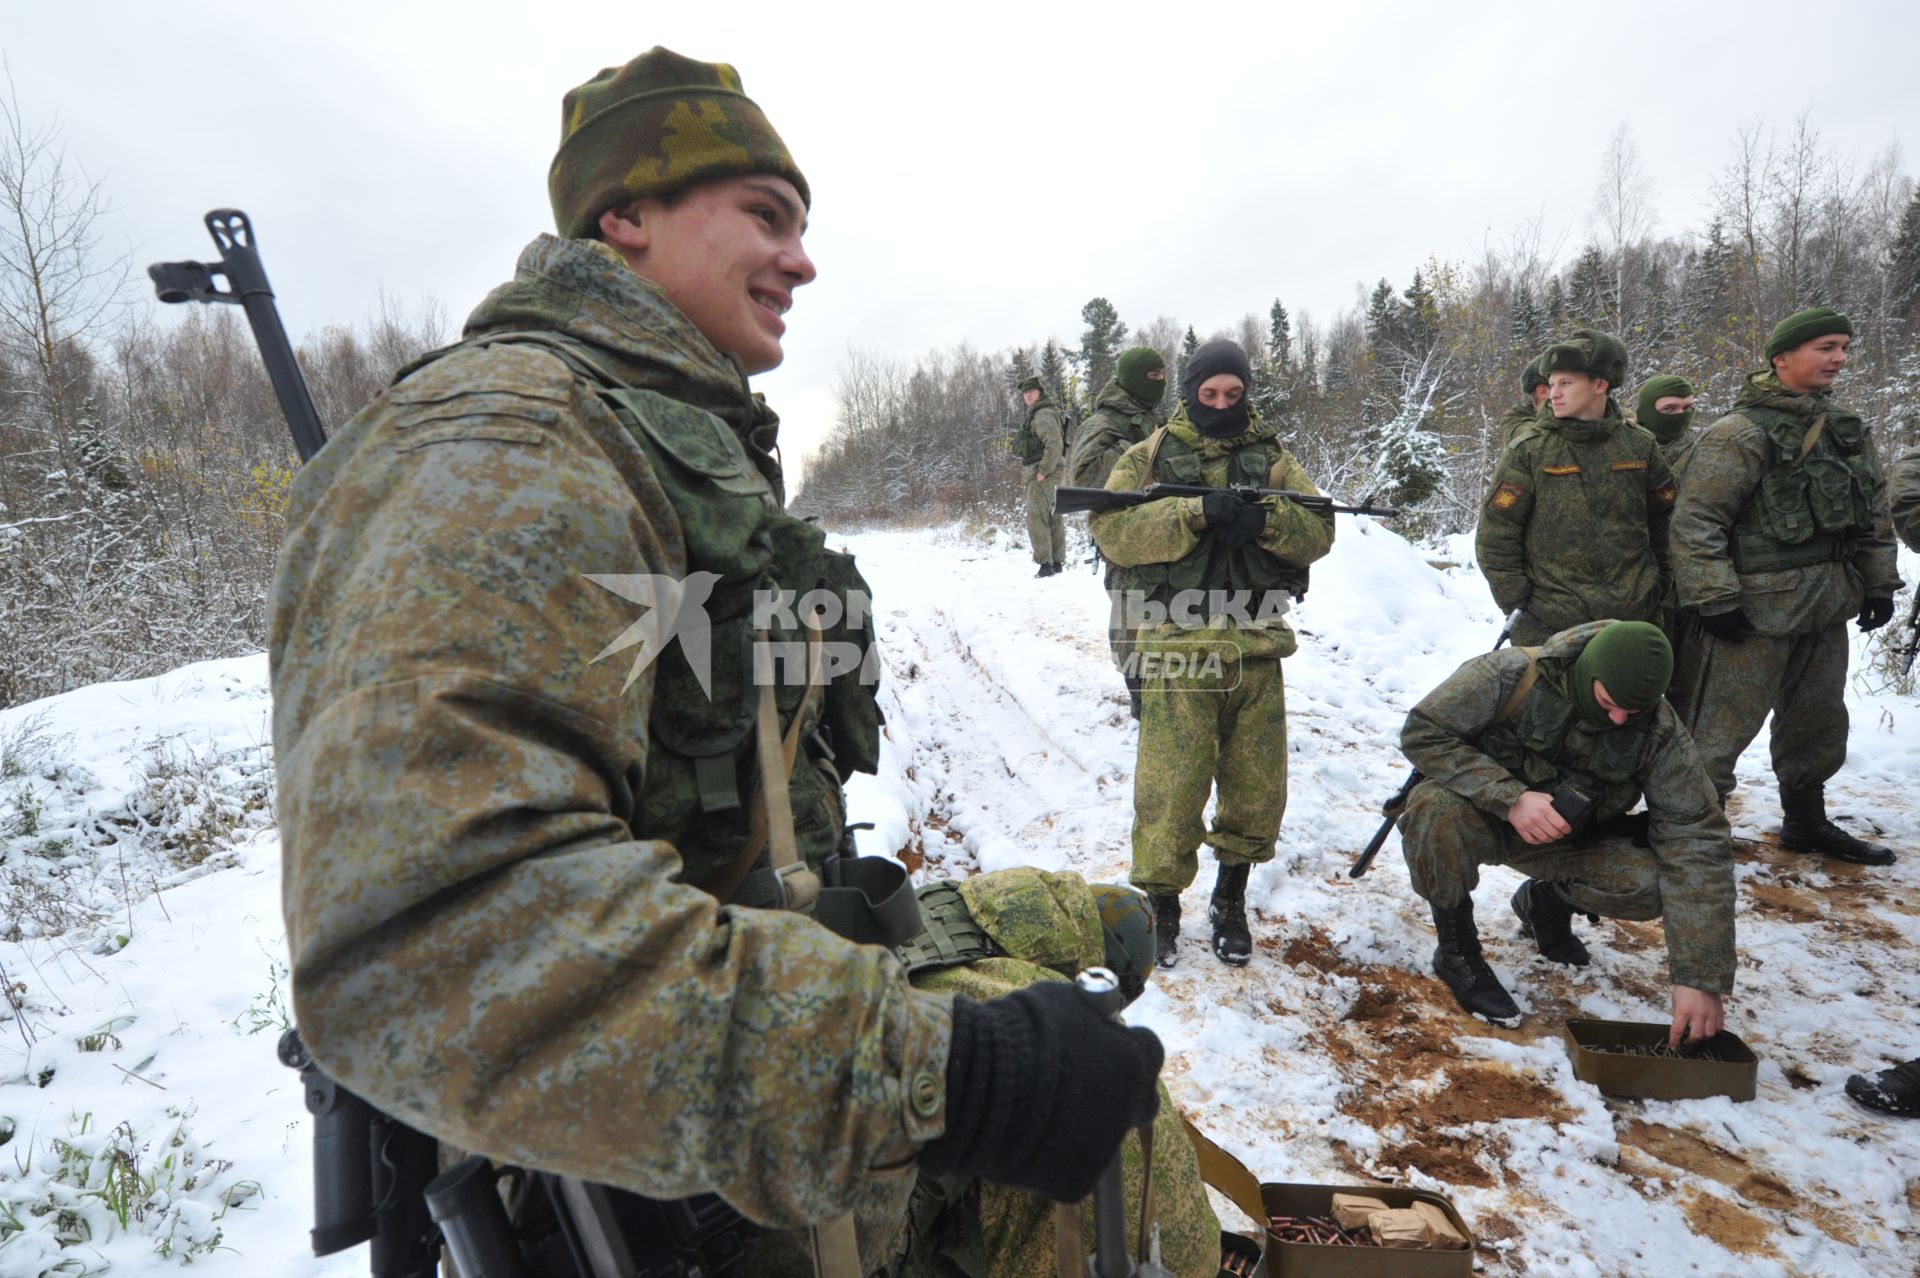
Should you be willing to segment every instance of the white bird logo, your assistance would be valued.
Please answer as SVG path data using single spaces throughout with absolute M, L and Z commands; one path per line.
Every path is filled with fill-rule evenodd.
M 640 643 L 640 648 L 621 690 L 626 692 L 642 672 L 677 638 L 703 692 L 711 699 L 711 623 L 704 606 L 721 576 L 712 572 L 696 571 L 684 579 L 654 574 L 583 574 L 587 579 L 632 602 L 644 605 L 650 609 L 593 658 L 590 664 Z

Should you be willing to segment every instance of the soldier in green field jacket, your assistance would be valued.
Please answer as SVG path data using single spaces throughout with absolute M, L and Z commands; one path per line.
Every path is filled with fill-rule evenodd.
M 1166 391 L 1164 359 L 1151 347 L 1136 347 L 1123 352 L 1117 360 L 1115 377 L 1097 398 L 1095 407 L 1076 432 L 1069 463 L 1069 483 L 1076 487 L 1103 488 L 1116 463 L 1129 448 L 1145 439 L 1158 426 L 1154 413 Z M 1129 693 L 1133 718 L 1139 718 L 1141 680 L 1133 668 L 1131 634 L 1124 623 L 1122 600 L 1115 598 L 1108 636 L 1116 667 L 1121 670 Z M 1111 597 L 1119 588 L 1117 568 L 1108 563 L 1105 583 Z
M 1523 370 L 1523 400 L 1505 411 L 1499 420 L 1497 430 L 1497 445 L 1503 450 L 1521 430 L 1533 422 L 1543 410 L 1550 392 L 1546 375 L 1541 371 L 1540 359 L 1537 355 Z
M 840 769 L 876 767 L 879 726 L 871 682 L 849 672 L 823 689 L 758 673 L 756 636 L 803 641 L 795 620 L 756 616 L 777 591 L 830 590 L 850 609 L 865 593 L 851 560 L 783 508 L 776 421 L 746 380 L 780 363 L 785 311 L 816 272 L 801 243 L 810 194 L 804 177 L 733 69 L 656 49 L 569 92 L 549 186 L 559 235 L 540 235 L 469 319 L 462 342 L 419 360 L 334 437 L 295 482 L 268 617 L 287 920 L 295 1011 L 314 1058 L 337 1082 L 425 1133 L 493 1158 L 666 1198 L 715 1192 L 760 1227 L 840 1226 L 875 1191 L 896 1200 L 892 1220 L 858 1240 L 866 1273 L 892 1262 L 916 1165 L 1077 1201 L 1129 1129 L 1154 1113 L 1158 1042 L 1098 1017 L 1067 988 L 1019 990 L 983 1003 L 915 990 L 890 949 L 850 943 L 807 913 L 844 839 Z M 663 648 L 628 647 L 640 619 L 652 624 Z M 863 620 L 834 631 L 835 642 L 872 642 Z M 790 771 L 784 804 L 761 767 Z M 780 847 L 797 859 L 777 874 L 768 859 Z M 1041 1074 L 1074 1086 L 1034 1089 Z
M 1856 617 L 1863 632 L 1888 623 L 1899 586 L 1886 485 L 1866 422 L 1834 401 L 1831 388 L 1846 364 L 1853 328 L 1846 315 L 1816 307 L 1781 320 L 1765 347 L 1770 368 L 1750 374 L 1733 411 L 1701 432 L 1685 465 L 1673 530 L 1674 568 L 1685 630 L 1673 697 L 1722 798 L 1734 789 L 1736 760 L 1772 714 L 1771 754 L 1783 813 L 1781 846 L 1865 864 L 1889 864 L 1892 851 L 1849 834 L 1827 818 L 1823 786 L 1845 761 L 1848 725 L 1844 694 L 1849 651 L 1845 622 Z
M 1594 622 L 1560 633 L 1535 652 L 1511 648 L 1473 658 L 1424 698 L 1406 718 L 1401 749 L 1422 775 L 1400 819 L 1402 845 L 1415 889 L 1431 906 L 1439 941 L 1432 964 L 1465 1009 L 1494 1021 L 1513 1024 L 1521 1013 L 1482 955 L 1471 902 L 1481 864 L 1506 864 L 1532 875 L 1511 899 L 1514 912 L 1548 960 L 1585 967 L 1591 956 L 1570 925 L 1575 912 L 1635 920 L 1664 918 L 1673 1001 L 1673 1041 L 1717 1033 L 1735 973 L 1735 888 L 1728 825 L 1689 738 L 1662 695 L 1674 667 L 1671 649 L 1658 628 L 1646 623 Z M 1577 829 L 1562 813 L 1577 811 L 1568 794 L 1590 804 Z M 1645 797 L 1645 823 L 1621 821 Z
M 1243 966 L 1252 954 L 1244 901 L 1251 867 L 1271 860 L 1286 802 L 1285 696 L 1280 661 L 1297 649 L 1297 640 L 1283 618 L 1293 595 L 1305 590 L 1305 568 L 1331 549 L 1334 521 L 1278 496 L 1247 501 L 1228 486 L 1249 486 L 1318 494 L 1292 455 L 1250 410 L 1251 367 L 1237 344 L 1220 340 L 1198 347 L 1185 364 L 1181 403 L 1167 424 L 1124 454 L 1107 480 L 1109 490 L 1138 489 L 1156 481 L 1222 489 L 1202 497 L 1169 497 L 1091 516 L 1090 531 L 1101 551 L 1118 569 L 1126 606 L 1139 619 L 1135 641 L 1144 681 L 1135 778 L 1131 882 L 1152 896 L 1157 918 L 1158 962 L 1167 967 L 1176 962 L 1181 893 L 1196 879 L 1200 843 L 1213 846 L 1219 868 L 1209 911 L 1216 957 Z M 1212 829 L 1203 820 L 1209 794 L 1218 791 Z
M 1501 612 L 1525 609 L 1511 637 L 1516 644 L 1537 643 L 1567 627 L 1603 618 L 1658 621 L 1666 583 L 1668 523 L 1676 493 L 1671 476 L 1654 438 L 1622 418 L 1610 392 L 1625 378 L 1626 350 L 1614 337 L 1593 330 L 1580 330 L 1569 340 L 1550 347 L 1539 359 L 1550 386 L 1549 410 L 1518 431 L 1498 461 L 1477 532 L 1475 553 Z
M 1025 378 L 1018 389 L 1027 412 L 1014 436 L 1014 450 L 1022 465 L 1026 521 L 1032 555 L 1038 566 L 1035 576 L 1046 577 L 1060 574 L 1066 550 L 1064 520 L 1054 512 L 1054 490 L 1060 483 L 1066 456 L 1065 426 L 1059 409 L 1052 401 L 1038 377 Z

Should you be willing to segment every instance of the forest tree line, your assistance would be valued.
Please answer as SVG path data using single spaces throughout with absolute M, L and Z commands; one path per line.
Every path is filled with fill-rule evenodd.
M 1894 145 L 1862 164 L 1823 145 L 1808 116 L 1782 128 L 1750 123 L 1734 131 L 1699 232 L 1654 234 L 1653 195 L 1629 132 L 1617 130 L 1603 155 L 1590 206 L 1589 237 L 1569 259 L 1556 261 L 1537 222 L 1513 228 L 1505 243 L 1470 262 L 1430 258 L 1396 280 L 1383 278 L 1345 313 L 1322 319 L 1289 311 L 1281 297 L 1266 297 L 1232 324 L 1211 328 L 1166 315 L 1129 326 L 1103 296 L 1082 307 L 1077 347 L 1049 340 L 988 353 L 968 344 L 907 361 L 851 351 L 837 372 L 833 433 L 808 463 L 795 506 L 832 522 L 950 518 L 969 511 L 1013 509 L 1021 472 L 1007 445 L 1021 411 L 1013 388 L 1037 374 L 1076 421 L 1084 419 L 1125 347 L 1151 345 L 1166 359 L 1173 388 L 1184 356 L 1203 340 L 1231 338 L 1245 347 L 1256 368 L 1255 404 L 1321 487 L 1351 499 L 1373 492 L 1416 512 L 1401 528 L 1419 536 L 1473 528 L 1496 448 L 1496 422 L 1522 395 L 1523 367 L 1552 342 L 1583 326 L 1612 332 L 1629 348 L 1630 374 L 1616 399 L 1630 413 L 1638 385 L 1663 372 L 1687 377 L 1698 390 L 1698 427 L 1729 410 L 1777 320 L 1809 305 L 1831 305 L 1852 317 L 1857 333 L 1841 395 L 1875 425 L 1883 452 L 1913 440 L 1920 431 L 1920 196 Z

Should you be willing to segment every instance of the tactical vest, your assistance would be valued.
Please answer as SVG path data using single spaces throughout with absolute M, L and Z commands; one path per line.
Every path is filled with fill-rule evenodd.
M 1638 779 L 1648 746 L 1648 732 L 1656 716 L 1651 713 L 1633 716 L 1625 724 L 1602 731 L 1579 730 L 1577 712 L 1565 690 L 1574 658 L 1538 658 L 1540 677 L 1515 714 L 1487 729 L 1479 738 L 1479 748 L 1532 790 L 1553 795 L 1570 788 L 1591 800 L 1596 824 L 1629 812 L 1642 795 Z
M 1871 532 L 1875 471 L 1867 450 L 1864 424 L 1855 415 L 1838 412 L 1822 413 L 1809 424 L 1806 417 L 1782 409 L 1761 406 L 1744 409 L 1744 415 L 1766 433 L 1772 465 L 1737 519 L 1730 535 L 1730 551 L 1737 572 L 1758 573 L 1854 559 L 1858 538 Z
M 1036 414 L 1052 406 L 1043 398 L 1028 410 L 1025 418 L 1014 435 L 1013 449 L 1024 465 L 1036 465 L 1044 457 L 1044 445 L 1033 425 Z
M 712 581 L 703 607 L 709 623 L 708 682 L 703 687 L 684 641 L 670 645 L 654 659 L 647 763 L 630 824 L 635 838 L 667 840 L 681 854 L 684 880 L 743 907 L 774 908 L 785 903 L 784 889 L 766 851 L 769 819 L 755 797 L 762 778 L 755 737 L 761 683 L 771 678 L 780 732 L 789 747 L 788 797 L 796 851 L 826 885 L 812 911 L 823 924 L 858 942 L 895 944 L 919 931 L 918 909 L 904 871 L 892 859 L 853 857 L 844 825 L 843 774 L 878 769 L 880 713 L 876 685 L 863 677 L 874 647 L 866 584 L 849 555 L 827 550 L 822 530 L 787 513 L 733 429 L 713 414 L 650 390 L 626 386 L 577 342 L 547 331 L 485 334 L 461 345 L 523 344 L 542 347 L 593 388 L 638 445 L 683 530 L 687 583 Z M 824 695 L 810 696 L 801 659 L 811 639 L 861 654 L 824 684 Z M 796 600 L 816 590 L 839 599 L 839 615 L 811 636 Z M 754 611 L 776 591 L 790 592 L 796 604 Z M 401 370 L 405 375 L 456 345 Z
M 1202 535 L 1193 550 L 1177 561 L 1136 565 L 1126 570 L 1127 585 L 1161 607 L 1171 609 L 1176 595 L 1186 593 L 1183 614 L 1210 618 L 1213 604 L 1223 593 L 1247 592 L 1247 611 L 1257 615 L 1271 593 L 1281 592 L 1295 599 L 1303 596 L 1309 584 L 1309 571 L 1287 565 L 1254 543 L 1231 549 L 1210 535 Z M 1163 427 L 1150 438 L 1147 482 L 1207 486 L 1200 454 Z M 1264 438 L 1228 454 L 1228 486 L 1268 487 L 1273 468 L 1283 457 L 1279 443 Z M 1284 612 L 1286 600 L 1277 600 L 1276 612 Z

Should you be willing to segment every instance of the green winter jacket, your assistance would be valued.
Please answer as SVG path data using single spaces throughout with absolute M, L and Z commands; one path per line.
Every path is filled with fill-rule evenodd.
M 1172 497 L 1090 516 L 1089 531 L 1104 556 L 1123 571 L 1117 583 L 1129 593 L 1156 599 L 1171 593 L 1248 592 L 1252 624 L 1235 615 L 1210 613 L 1196 624 L 1184 624 L 1174 616 L 1141 629 L 1137 638 L 1143 646 L 1194 641 L 1197 630 L 1233 636 L 1242 657 L 1286 657 L 1297 649 L 1297 639 L 1280 615 L 1294 575 L 1329 552 L 1335 532 L 1332 515 L 1317 515 L 1280 497 L 1264 500 L 1270 515 L 1258 540 L 1230 554 L 1207 530 L 1200 497 Z M 1125 451 L 1105 484 L 1109 490 L 1141 489 L 1152 481 L 1225 487 L 1232 482 L 1318 495 L 1311 481 L 1268 426 L 1255 415 L 1247 432 L 1228 441 L 1202 437 L 1181 405 L 1163 429 L 1165 437 L 1154 453 L 1159 431 Z
M 1674 566 L 1680 606 L 1711 616 L 1740 608 L 1760 635 L 1812 634 L 1856 616 L 1867 597 L 1892 597 L 1899 588 L 1887 487 L 1867 426 L 1858 416 L 1835 406 L 1829 393 L 1802 395 L 1788 391 L 1771 370 L 1751 373 L 1734 411 L 1699 434 L 1688 457 L 1673 525 Z M 1825 423 L 1803 462 L 1798 458 L 1816 419 Z
M 1653 436 L 1623 420 L 1609 400 L 1608 416 L 1593 422 L 1563 421 L 1546 412 L 1518 433 L 1499 458 L 1477 532 L 1476 549 L 1480 567 L 1502 612 L 1524 606 L 1529 616 L 1552 631 L 1600 619 L 1657 621 L 1668 572 L 1668 529 L 1676 488 Z
M 539 237 L 467 323 L 467 340 L 402 377 L 343 428 L 296 479 L 268 616 L 286 916 L 296 1015 L 316 1058 L 336 1080 L 407 1123 L 463 1148 L 664 1198 L 714 1191 L 760 1224 L 797 1227 L 844 1213 L 870 1189 L 873 1168 L 901 1165 L 942 1129 L 951 1000 L 913 990 L 890 952 L 843 941 L 806 916 L 725 905 L 699 886 L 739 842 L 752 779 L 750 743 L 736 740 L 743 583 L 778 584 L 803 531 L 780 511 L 773 422 L 742 376 L 656 288 L 598 242 Z M 657 575 L 711 587 L 713 699 L 688 686 L 686 637 L 647 663 L 639 647 L 608 653 L 645 609 L 589 575 Z M 838 785 L 803 763 L 795 779 L 795 817 L 819 836 L 837 830 Z M 611 393 L 568 361 L 588 357 L 625 390 Z M 502 340 L 526 332 L 560 345 Z
M 1104 487 L 1114 466 L 1127 449 L 1144 440 L 1158 425 L 1154 413 L 1115 381 L 1109 382 L 1096 401 L 1096 406 L 1076 431 L 1070 455 L 1068 484 L 1081 487 Z
M 1472 658 L 1422 700 L 1407 717 L 1401 739 L 1403 753 L 1424 775 L 1502 821 L 1523 792 L 1574 788 L 1593 800 L 1595 823 L 1623 815 L 1644 796 L 1649 814 L 1649 841 L 1658 865 L 1672 983 L 1725 995 L 1733 985 L 1735 884 L 1728 823 L 1688 734 L 1667 702 L 1619 727 L 1596 729 L 1577 718 L 1566 683 L 1574 659 L 1608 622 L 1598 621 L 1558 633 L 1538 650 L 1539 679 L 1512 716 L 1497 726 L 1493 722 L 1527 670 L 1527 652 L 1510 648 Z

